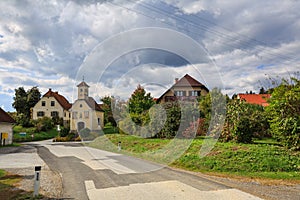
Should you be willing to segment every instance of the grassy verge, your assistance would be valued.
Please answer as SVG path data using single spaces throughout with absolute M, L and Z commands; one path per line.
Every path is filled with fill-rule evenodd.
M 57 130 L 56 129 L 52 129 L 48 131 L 36 132 L 34 127 L 26 128 L 25 128 L 21 126 L 15 126 L 13 129 L 14 134 L 13 135 L 13 141 L 15 142 L 19 142 L 36 141 L 50 139 L 51 139 L 57 136 L 58 134 Z M 21 132 L 26 132 L 26 135 L 20 135 Z
M 12 199 L 16 200 L 27 199 L 43 199 L 43 197 L 41 196 L 34 198 L 32 197 L 33 193 L 31 192 L 29 192 L 16 188 L 16 186 L 22 179 L 22 177 L 18 175 L 10 174 L 5 171 L 0 169 L 0 199 Z
M 189 148 L 173 162 L 169 165 L 171 166 L 197 172 L 228 174 L 236 176 L 241 176 L 257 178 L 279 179 L 300 181 L 300 152 L 292 151 L 288 151 L 274 142 L 269 140 L 257 142 L 250 144 L 224 143 L 218 142 L 206 157 L 199 157 L 199 151 L 202 146 L 204 139 L 200 138 L 184 143 L 183 140 L 155 139 L 145 139 L 133 136 L 117 134 L 109 134 L 98 138 L 88 145 L 93 147 L 115 152 L 119 152 L 117 147 L 118 143 L 121 142 L 122 149 L 120 152 L 126 154 L 167 164 L 172 161 L 167 158 L 176 155 L 176 151 L 180 149 L 180 145 L 189 145 Z

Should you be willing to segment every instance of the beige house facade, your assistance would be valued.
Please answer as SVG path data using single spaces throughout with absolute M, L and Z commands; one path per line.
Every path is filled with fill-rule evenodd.
M 89 87 L 84 81 L 77 85 L 78 89 L 78 98 L 73 104 L 70 110 L 71 116 L 70 123 L 70 127 L 71 131 L 75 132 L 79 132 L 83 129 L 87 128 L 92 131 L 99 131 L 103 129 L 104 125 L 104 113 L 102 109 L 101 110 L 101 105 L 96 102 L 92 97 L 89 97 Z
M 157 103 L 161 103 L 177 101 L 177 100 L 186 101 L 192 101 L 198 98 L 198 97 L 207 95 L 210 91 L 204 85 L 189 75 L 187 73 L 185 76 L 180 79 L 175 79 L 175 82 L 173 86 L 169 89 L 161 96 L 157 99 Z
M 0 145 L 3 145 L 12 144 L 13 140 L 13 126 L 15 122 L 16 121 L 1 108 L 0 109 Z
M 58 117 L 63 119 L 65 125 L 66 124 L 70 121 L 70 114 L 69 110 L 72 106 L 65 97 L 59 94 L 58 92 L 53 92 L 50 88 L 49 91 L 45 94 L 43 96 L 37 104 L 33 107 L 32 114 L 32 119 L 36 120 L 37 119 L 44 117 L 44 116 L 52 118 L 53 117 Z

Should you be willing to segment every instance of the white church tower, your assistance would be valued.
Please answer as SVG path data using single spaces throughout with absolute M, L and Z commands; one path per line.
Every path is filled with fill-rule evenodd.
M 78 90 L 78 99 L 88 99 L 89 95 L 89 85 L 87 85 L 84 81 L 84 79 L 78 86 L 77 84 Z

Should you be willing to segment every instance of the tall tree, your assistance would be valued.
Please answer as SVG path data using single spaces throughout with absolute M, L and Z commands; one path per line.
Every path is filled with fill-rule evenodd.
M 15 89 L 15 94 L 14 101 L 12 105 L 16 110 L 18 114 L 24 113 L 23 114 L 27 113 L 26 112 L 26 110 L 25 106 L 27 102 L 27 94 L 24 88 L 22 87 L 17 88 L 19 89 Z
M 16 110 L 18 114 L 21 114 L 28 119 L 32 118 L 31 117 L 30 115 L 31 113 L 31 108 L 33 108 L 36 103 L 40 100 L 41 96 L 41 94 L 38 88 L 39 87 L 33 87 L 26 92 L 24 88 L 22 87 L 18 87 L 20 88 L 15 89 L 15 94 L 14 101 L 12 105 Z
M 112 126 L 116 126 L 117 125 L 113 115 L 112 109 L 112 105 L 113 97 L 109 96 L 104 96 L 106 97 L 102 97 L 101 100 L 103 103 L 102 108 L 104 111 L 104 120 L 105 124 L 107 123 L 111 123 Z
M 155 103 L 150 93 L 146 93 L 145 89 L 140 85 L 139 84 L 131 96 L 128 102 L 129 104 L 129 112 L 133 121 L 137 124 L 139 125 L 143 125 L 148 123 L 150 119 L 149 116 L 148 111 Z

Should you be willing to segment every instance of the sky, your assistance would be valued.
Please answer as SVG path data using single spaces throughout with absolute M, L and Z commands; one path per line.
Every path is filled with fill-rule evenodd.
M 290 76 L 300 70 L 300 1 L 296 0 L 235 1 L 211 0 L 204 1 L 188 0 L 167 0 L 163 1 L 151 0 L 53 0 L 49 1 L 39 0 L 1 0 L 0 9 L 0 106 L 7 111 L 15 111 L 12 106 L 15 88 L 23 87 L 27 90 L 37 85 L 43 96 L 50 88 L 66 97 L 71 103 L 77 99 L 76 85 L 84 79 L 90 86 L 90 95 L 98 101 L 102 97 L 110 95 L 127 99 L 139 83 L 155 97 L 159 97 L 174 83 L 174 79 L 189 74 L 211 89 L 217 87 L 225 94 L 243 93 L 251 90 L 257 93 L 261 87 L 270 87 L 269 78 L 275 79 Z

